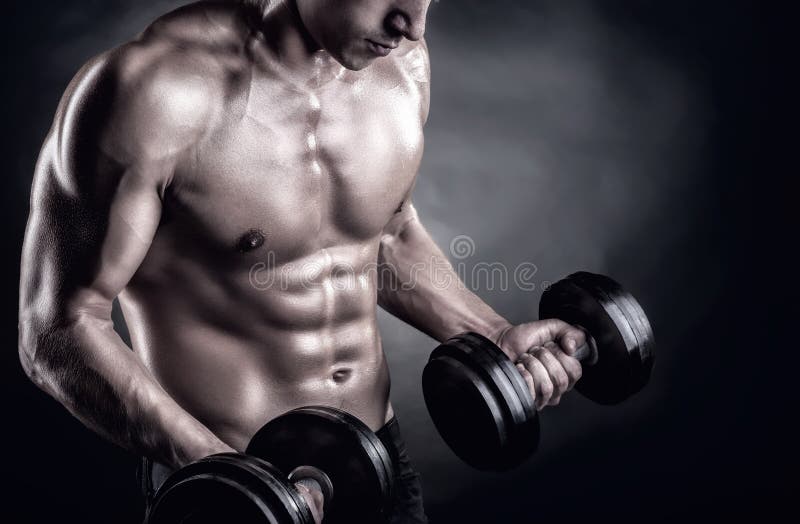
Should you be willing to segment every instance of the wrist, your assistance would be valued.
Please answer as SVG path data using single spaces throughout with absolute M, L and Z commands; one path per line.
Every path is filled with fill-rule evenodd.
M 503 320 L 503 322 L 498 324 L 494 326 L 491 332 L 484 335 L 496 345 L 502 348 L 503 339 L 505 335 L 514 325 L 507 321 Z
M 189 463 L 193 462 L 214 454 L 223 453 L 236 452 L 236 450 L 223 442 L 214 435 L 203 435 L 194 442 L 184 447 L 179 457 L 176 457 L 180 467 L 184 466 Z
M 175 412 L 173 416 L 173 424 L 170 428 L 167 457 L 172 466 L 182 467 L 213 454 L 237 451 L 224 442 L 208 428 L 186 412 Z
M 457 332 L 472 332 L 480 334 L 499 346 L 503 336 L 513 325 L 505 319 L 499 316 L 489 319 L 482 319 L 481 321 L 466 324 Z

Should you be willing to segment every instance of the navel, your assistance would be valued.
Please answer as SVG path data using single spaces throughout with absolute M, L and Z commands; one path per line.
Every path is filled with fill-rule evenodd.
M 237 244 L 237 250 L 243 253 L 255 250 L 263 245 L 265 241 L 265 235 L 260 229 L 251 229 L 239 237 Z
M 342 383 L 348 380 L 352 373 L 352 369 L 348 368 L 343 368 L 337 370 L 333 372 L 332 377 L 333 381 L 337 383 Z

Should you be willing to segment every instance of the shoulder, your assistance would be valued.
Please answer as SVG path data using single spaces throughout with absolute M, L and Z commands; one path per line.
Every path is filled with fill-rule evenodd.
M 425 83 L 430 82 L 431 73 L 429 53 L 427 44 L 424 38 L 418 41 L 412 42 L 405 40 L 398 50 L 399 52 L 395 59 L 400 69 L 415 81 Z
M 420 117 L 423 124 L 427 121 L 430 105 L 430 83 L 431 73 L 430 62 L 427 44 L 424 39 L 414 42 L 405 40 L 398 49 L 399 53 L 394 58 L 397 72 L 409 87 L 412 92 L 416 93 L 419 99 Z
M 247 19 L 247 15 L 239 2 L 202 1 L 183 6 L 165 14 L 152 22 L 139 36 L 140 40 L 156 39 L 169 42 L 178 47 L 193 48 L 203 48 L 211 54 L 234 50 L 241 47 L 250 30 Z
M 233 21 L 222 18 L 212 19 L 213 14 L 199 9 L 202 4 L 193 4 L 168 14 L 154 22 L 134 40 L 93 58 L 80 69 L 65 92 L 57 112 L 55 126 L 61 144 L 76 140 L 79 133 L 82 142 L 94 139 L 97 145 L 113 150 L 116 156 L 126 157 L 153 158 L 169 155 L 185 147 L 198 138 L 221 110 L 230 87 L 230 73 L 244 67 L 237 53 Z

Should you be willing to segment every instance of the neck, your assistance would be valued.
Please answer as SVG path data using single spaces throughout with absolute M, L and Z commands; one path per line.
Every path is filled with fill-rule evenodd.
M 255 27 L 260 44 L 259 51 L 268 53 L 270 61 L 278 62 L 288 73 L 296 83 L 309 87 L 314 87 L 326 82 L 341 72 L 342 66 L 314 40 L 303 23 L 294 0 L 273 0 L 253 14 Z

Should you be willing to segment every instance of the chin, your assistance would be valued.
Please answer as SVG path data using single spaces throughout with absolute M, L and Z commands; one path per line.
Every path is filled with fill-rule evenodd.
M 359 57 L 342 56 L 333 58 L 345 68 L 352 71 L 358 71 L 364 69 L 372 63 L 374 59 L 364 58 L 366 57 Z
M 329 52 L 337 62 L 347 69 L 353 71 L 358 71 L 364 69 L 374 62 L 377 57 L 372 55 L 368 55 L 357 48 L 351 49 L 349 47 L 341 48 L 335 54 L 329 50 Z
M 359 71 L 366 68 L 373 63 L 375 59 L 361 58 L 360 56 L 359 58 L 346 62 L 342 62 L 342 65 L 346 68 L 353 71 Z

